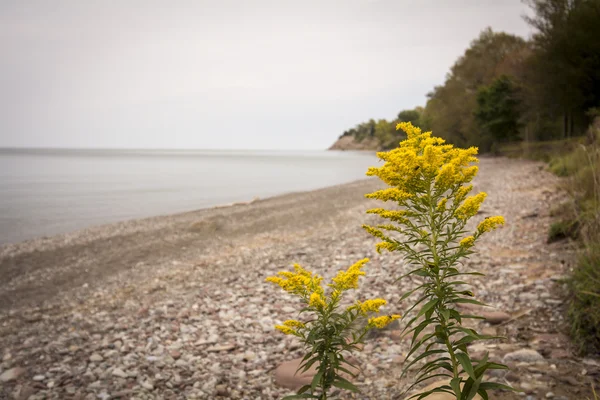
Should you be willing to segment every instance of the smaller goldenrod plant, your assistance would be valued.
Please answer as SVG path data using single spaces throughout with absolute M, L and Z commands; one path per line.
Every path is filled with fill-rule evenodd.
M 412 335 L 411 347 L 406 358 L 415 357 L 405 365 L 404 372 L 421 360 L 430 360 L 417 370 L 415 382 L 408 390 L 427 379 L 448 377 L 448 384 L 414 396 L 422 399 L 433 393 L 444 392 L 455 395 L 457 400 L 470 400 L 478 394 L 484 399 L 488 399 L 487 390 L 496 388 L 511 389 L 504 385 L 483 381 L 485 372 L 490 369 L 505 369 L 504 365 L 491 362 L 486 357 L 476 361 L 470 357 L 467 346 L 474 341 L 491 338 L 463 325 L 466 319 L 478 317 L 462 314 L 457 306 L 463 303 L 482 304 L 473 298 L 473 292 L 463 289 L 466 284 L 460 277 L 466 275 L 483 275 L 476 271 L 464 272 L 458 269 L 464 259 L 474 252 L 474 247 L 482 235 L 506 223 L 501 216 L 489 217 L 480 222 L 473 232 L 466 231 L 467 222 L 476 215 L 487 194 L 482 192 L 470 196 L 474 186 L 470 183 L 478 172 L 476 148 L 461 149 L 445 143 L 443 139 L 432 136 L 431 132 L 424 132 L 408 123 L 401 123 L 396 126 L 408 135 L 397 149 L 377 154 L 386 164 L 368 169 L 367 175 L 377 176 L 391 187 L 366 195 L 367 197 L 396 203 L 400 208 L 389 210 L 381 208 L 371 209 L 367 213 L 376 214 L 390 222 L 375 227 L 364 225 L 367 231 L 382 240 L 377 246 L 377 251 L 401 252 L 414 269 L 404 276 L 413 276 L 423 279 L 420 285 L 402 296 L 401 301 L 418 291 L 418 300 L 407 310 L 407 314 L 418 308 L 416 315 L 407 321 L 405 332 Z
M 316 365 L 316 372 L 311 383 L 300 388 L 297 395 L 289 396 L 284 399 L 311 398 L 325 400 L 333 387 L 358 392 L 358 388 L 343 376 L 344 372 L 349 377 L 355 376 L 349 369 L 356 368 L 345 357 L 362 343 L 366 333 L 373 328 L 382 328 L 400 317 L 399 315 L 386 315 L 376 316 L 386 303 L 385 299 L 372 299 L 361 302 L 357 301 L 345 307 L 341 303 L 345 292 L 358 288 L 359 277 L 366 275 L 362 268 L 370 260 L 362 259 L 345 270 L 339 271 L 329 284 L 327 293 L 322 284 L 323 278 L 306 270 L 297 264 L 293 266 L 295 271 L 280 271 L 277 276 L 267 277 L 267 281 L 275 283 L 287 292 L 299 297 L 305 305 L 299 312 L 308 314 L 306 321 L 288 320 L 274 327 L 285 334 L 296 336 L 302 340 L 307 351 L 298 370 L 304 372 Z M 367 324 L 359 324 L 357 320 L 367 318 Z

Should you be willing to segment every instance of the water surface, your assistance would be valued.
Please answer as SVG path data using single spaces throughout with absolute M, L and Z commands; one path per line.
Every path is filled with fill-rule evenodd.
M 373 153 L 309 151 L 236 151 L 195 150 L 93 150 L 49 149 L 0 149 L 0 244 L 15 242 L 38 237 L 68 232 L 95 225 L 137 218 L 181 212 L 291 192 L 309 190 L 352 181 L 363 177 L 367 167 L 378 163 Z

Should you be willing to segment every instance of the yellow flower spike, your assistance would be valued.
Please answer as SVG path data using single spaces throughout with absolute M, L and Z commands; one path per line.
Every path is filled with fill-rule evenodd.
M 295 320 L 287 320 L 283 322 L 283 325 L 290 328 L 304 328 L 305 326 L 305 324 L 299 321 Z
M 339 291 L 342 291 L 350 289 L 358 289 L 358 280 L 359 276 L 364 276 L 365 272 L 360 269 L 369 261 L 368 257 L 359 261 L 352 265 L 345 271 L 339 271 L 338 273 L 332 280 L 334 283 L 330 285 Z
M 455 184 L 457 176 L 456 169 L 453 164 L 444 164 L 439 171 L 435 179 L 436 187 L 440 188 L 441 190 L 445 190 Z
M 295 330 L 288 326 L 282 325 L 276 325 L 275 328 L 287 335 L 294 334 L 298 333 Z
M 382 208 L 376 208 L 372 209 L 366 211 L 366 213 L 371 214 L 376 214 L 383 218 L 388 219 L 395 222 L 405 222 L 409 220 L 405 217 L 407 213 L 405 210 L 386 210 Z
M 379 328 L 383 328 L 389 324 L 393 321 L 399 319 L 401 315 L 385 315 L 387 316 L 374 317 L 369 319 L 368 322 L 369 325 Z
M 478 168 L 479 169 L 477 166 L 474 166 L 466 168 L 463 171 L 463 182 L 469 182 L 475 177 L 478 172 Z
M 282 284 L 284 281 L 282 278 L 274 276 L 270 276 L 272 277 L 268 277 L 264 280 L 267 282 L 271 282 L 277 284 L 277 285 L 282 286 Z
M 371 193 L 364 196 L 367 198 L 378 199 L 384 201 L 395 201 L 399 203 L 412 197 L 413 195 L 397 188 L 388 188 Z
M 309 302 L 309 306 L 310 306 L 318 308 L 322 308 L 326 306 L 326 304 L 321 294 L 315 292 L 310 295 Z
M 461 186 L 456 192 L 454 198 L 454 202 L 458 203 L 462 202 L 471 191 L 473 189 L 473 185 L 469 185 L 465 186 Z
M 437 209 L 438 211 L 442 211 L 446 210 L 446 206 L 448 199 L 446 198 L 444 198 L 440 200 L 437 205 Z
M 376 251 L 380 254 L 382 250 L 386 250 L 390 252 L 391 252 L 395 251 L 398 247 L 398 245 L 393 243 L 387 242 L 381 242 L 376 244 Z
M 489 232 L 490 231 L 495 229 L 499 226 L 505 224 L 505 219 L 501 216 L 496 216 L 492 217 L 489 217 L 485 219 L 479 224 L 477 230 L 478 228 L 479 233 Z
M 406 133 L 409 140 L 421 134 L 421 129 L 412 125 L 412 123 L 408 122 L 401 122 L 396 125 L 396 130 L 402 130 Z M 432 132 L 428 132 L 426 133 L 430 133 Z
M 360 306 L 362 313 L 366 314 L 368 312 L 379 312 L 380 307 L 381 307 L 386 304 L 387 304 L 386 300 L 378 298 L 377 299 L 367 300 L 360 305 Z
M 456 211 L 456 217 L 462 220 L 467 220 L 473 216 L 477 213 L 482 203 L 487 196 L 486 192 L 481 192 L 476 195 L 468 197 L 463 203 Z
M 387 241 L 388 239 L 381 231 L 375 228 L 368 225 L 363 225 L 362 227 L 369 233 L 374 236 Z
M 475 241 L 475 239 L 473 236 L 470 236 L 466 237 L 460 241 L 459 246 L 465 248 L 469 248 L 473 246 Z

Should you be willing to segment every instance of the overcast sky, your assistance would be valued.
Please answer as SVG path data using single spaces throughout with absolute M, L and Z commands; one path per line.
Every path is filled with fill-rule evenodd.
M 520 0 L 273 0 L 247 0 L 181 1 L 125 0 L 117 2 L 101 0 L 1 0 L 0 7 L 0 147 L 28 147 L 322 149 L 327 147 L 345 130 L 369 118 L 393 118 L 399 110 L 425 104 L 426 93 L 444 81 L 445 73 L 485 26 L 527 37 L 531 31 L 521 17 L 529 10 Z

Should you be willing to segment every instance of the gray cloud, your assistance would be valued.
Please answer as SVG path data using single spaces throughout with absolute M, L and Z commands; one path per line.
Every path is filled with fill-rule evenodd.
M 426 93 L 442 81 L 452 63 L 485 26 L 527 37 L 529 29 L 521 17 L 527 10 L 520 0 L 451 0 L 245 1 L 101 1 L 15 0 L 0 4 L 0 87 L 0 146 L 69 147 L 186 148 L 325 148 L 344 130 L 368 118 L 391 118 L 401 109 L 424 104 Z

